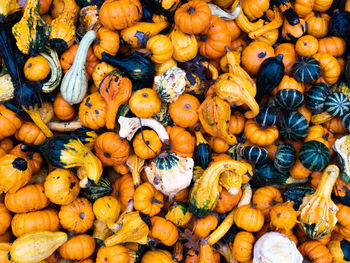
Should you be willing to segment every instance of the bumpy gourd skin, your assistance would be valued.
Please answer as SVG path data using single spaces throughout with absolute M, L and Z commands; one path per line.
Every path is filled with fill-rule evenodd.
M 51 31 L 51 27 L 41 18 L 39 13 L 40 9 L 40 0 L 28 0 L 28 4 L 24 12 L 22 19 L 17 23 L 16 23 L 12 29 L 13 34 L 17 42 L 16 41 L 17 46 L 22 53 L 32 56 L 37 54 L 44 48 L 45 44 L 49 37 Z

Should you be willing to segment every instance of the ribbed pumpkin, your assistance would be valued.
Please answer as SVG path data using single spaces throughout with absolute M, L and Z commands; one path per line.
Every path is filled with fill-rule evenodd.
M 284 173 L 289 171 L 293 165 L 295 161 L 296 157 L 296 153 L 294 148 L 291 144 L 287 143 L 278 146 L 274 160 L 274 166 L 279 172 Z
M 49 205 L 49 201 L 47 197 L 44 192 L 44 187 L 39 184 L 33 184 L 24 187 L 14 193 L 6 193 L 4 201 L 6 206 L 11 212 L 18 213 L 25 213 L 42 209 Z
M 45 194 L 49 199 L 52 203 L 60 205 L 65 205 L 70 203 L 76 199 L 79 193 L 80 188 L 79 185 L 79 181 L 72 171 L 68 169 L 57 168 L 47 175 L 44 186 L 45 188 Z
M 282 109 L 288 111 L 294 111 L 298 109 L 304 102 L 304 98 L 303 94 L 299 91 L 294 89 L 282 89 L 277 92 L 274 99 L 277 105 L 278 106 Z
M 268 218 L 269 213 L 272 206 L 283 201 L 280 191 L 276 188 L 272 186 L 264 186 L 266 187 L 261 187 L 256 190 L 253 196 L 252 202 L 254 206 L 258 209 L 262 211 L 264 215 Z
M 145 160 L 154 158 L 158 155 L 160 154 L 162 146 L 161 140 L 160 139 L 156 132 L 152 130 L 146 130 L 138 133 L 135 137 L 133 141 L 133 148 L 136 155 L 141 158 Z
M 232 245 L 232 253 L 235 259 L 240 261 L 243 262 L 247 262 L 251 260 L 253 256 L 253 245 L 255 241 L 255 238 L 253 234 L 245 231 L 242 231 L 237 233 L 234 239 L 234 241 Z
M 167 246 L 172 246 L 177 241 L 178 237 L 178 231 L 176 227 L 172 222 L 168 221 L 162 217 L 156 216 L 150 218 L 152 225 L 152 227 L 149 234 L 149 237 L 153 239 L 157 239 L 162 243 Z
M 53 105 L 53 109 L 56 117 L 60 119 L 61 120 L 68 120 L 72 119 L 75 115 L 76 112 L 74 107 L 64 100 L 60 93 L 55 97 L 55 99 Z
M 130 260 L 129 255 L 128 249 L 124 246 L 120 245 L 114 245 L 116 246 L 106 247 L 100 247 L 97 253 L 96 263 L 116 263 L 127 262 Z
M 249 232 L 256 232 L 260 230 L 263 226 L 264 222 L 264 216 L 262 212 L 258 209 L 257 209 L 255 205 L 251 206 L 252 205 L 243 205 L 243 206 L 238 207 L 234 215 L 234 221 L 237 226 Z
M 21 150 L 21 148 L 22 144 L 18 144 L 13 148 L 11 149 L 10 154 L 17 155 L 15 156 L 21 157 L 27 160 L 28 163 L 31 167 L 33 171 L 33 173 L 38 173 L 43 163 L 43 159 L 39 153 L 35 152 L 25 152 Z
M 39 145 L 43 143 L 46 138 L 46 136 L 36 124 L 32 122 L 24 122 L 20 128 L 16 131 L 15 135 L 16 139 L 25 143 Z
M 94 251 L 95 247 L 95 242 L 92 236 L 84 234 L 82 235 L 77 235 L 72 237 L 61 246 L 58 251 L 63 258 L 73 260 L 82 260 L 90 256 L 91 256 Z
M 194 96 L 189 94 L 182 94 L 184 95 L 180 95 L 178 99 L 174 102 L 169 105 L 169 112 L 171 117 L 175 124 L 181 127 L 186 128 L 194 126 L 199 120 L 198 116 L 198 112 L 197 112 L 200 105 L 200 103 L 198 99 Z
M 6 129 L 1 129 L 0 136 L 1 140 L 5 138 L 13 135 L 21 126 L 21 121 L 14 112 L 5 107 L 3 104 L 0 104 L 0 123 L 1 127 L 6 127 Z
M 166 130 L 169 135 L 171 147 L 171 151 L 176 153 L 177 154 L 182 157 L 192 157 L 193 155 L 194 150 L 195 146 L 194 141 L 191 134 L 183 128 L 178 126 L 168 126 L 167 125 Z
M 306 94 L 305 101 L 306 105 L 311 112 L 314 113 L 322 113 L 325 107 L 324 106 L 325 101 L 327 98 L 331 93 L 331 89 L 328 84 L 323 83 L 319 83 L 314 85 L 310 88 Z
M 335 92 L 329 95 L 328 95 L 325 101 L 324 105 L 327 112 L 333 116 L 337 117 L 341 117 L 343 116 L 350 111 L 350 101 L 346 95 L 345 95 L 341 92 Z
M 12 233 L 17 237 L 21 236 L 27 233 L 37 231 L 58 231 L 60 228 L 59 217 L 58 219 L 57 211 L 52 209 L 46 209 L 44 210 L 20 214 L 16 214 L 13 218 L 11 222 Z
M 93 210 L 95 217 L 96 215 L 97 220 L 104 222 L 108 224 L 112 224 L 116 222 L 119 216 L 120 212 L 120 204 L 119 200 L 115 197 L 111 196 L 105 196 L 96 200 L 93 205 Z
M 157 94 L 158 93 L 154 90 L 149 88 L 146 88 L 138 90 L 137 91 L 133 93 L 129 101 L 130 110 L 138 117 L 141 118 L 149 118 L 155 116 L 160 111 L 161 107 L 161 101 Z
M 121 204 L 121 211 L 125 210 L 129 202 L 133 197 L 135 192 L 133 181 L 131 174 L 125 174 L 117 179 L 113 185 L 113 190 L 111 194 L 113 196 L 117 197 Z
M 321 75 L 321 68 L 320 64 L 315 58 L 311 57 L 300 57 L 293 66 L 292 71 L 293 77 L 298 81 L 305 83 L 310 83 L 315 80 L 319 78 Z
M 322 171 L 329 163 L 331 158 L 329 149 L 322 143 L 318 141 L 313 140 L 305 143 L 302 146 L 299 153 L 299 158 L 302 164 L 308 169 L 312 171 Z
M 139 211 L 143 213 L 148 215 L 153 216 L 159 213 L 164 204 L 164 198 L 162 193 L 155 189 L 153 185 L 147 182 L 146 182 L 137 187 L 133 198 L 134 200 L 134 208 Z
M 298 112 L 292 112 L 292 113 L 287 115 L 287 114 L 283 116 L 282 123 L 280 130 L 281 135 L 287 139 L 294 141 L 300 140 L 306 137 L 307 136 L 308 126 L 309 126 L 307 121 L 303 115 Z
M 0 203 L 0 233 L 1 235 L 5 233 L 9 227 L 11 223 L 11 219 L 12 219 L 10 212 L 6 207 L 4 204 L 5 203 Z

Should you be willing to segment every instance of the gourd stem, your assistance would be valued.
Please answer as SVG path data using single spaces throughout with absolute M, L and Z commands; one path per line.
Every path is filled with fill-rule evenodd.
M 336 181 L 339 174 L 339 169 L 337 166 L 333 165 L 329 165 L 325 170 L 321 178 L 321 180 L 314 194 L 314 196 L 322 196 L 328 198 L 330 198 L 333 187 Z

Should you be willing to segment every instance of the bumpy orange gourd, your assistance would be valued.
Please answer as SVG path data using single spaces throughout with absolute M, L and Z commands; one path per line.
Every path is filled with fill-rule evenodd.
M 152 130 L 144 130 L 146 131 L 139 132 L 135 137 L 133 141 L 133 148 L 136 155 L 141 158 L 146 160 L 147 159 L 151 159 L 156 157 L 161 152 L 162 144 L 160 139 L 156 132 Z

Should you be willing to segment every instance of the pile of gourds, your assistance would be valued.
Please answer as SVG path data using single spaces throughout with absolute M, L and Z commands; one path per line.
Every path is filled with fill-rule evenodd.
M 348 57 L 350 38 L 350 1 L 324 0 L 192 0 L 1 0 L 0 8 L 0 262 L 35 263 L 76 262 L 117 263 L 139 262 L 143 263 L 280 262 L 302 263 L 304 258 L 315 263 L 350 262 L 350 61 Z

